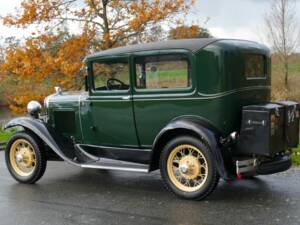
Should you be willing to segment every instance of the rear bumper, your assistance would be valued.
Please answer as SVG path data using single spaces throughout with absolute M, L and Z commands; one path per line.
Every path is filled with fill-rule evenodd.
M 286 155 L 284 156 L 278 157 L 271 161 L 263 162 L 257 167 L 256 172 L 257 175 L 265 175 L 277 173 L 285 171 L 289 169 L 292 165 L 292 160 L 290 155 Z

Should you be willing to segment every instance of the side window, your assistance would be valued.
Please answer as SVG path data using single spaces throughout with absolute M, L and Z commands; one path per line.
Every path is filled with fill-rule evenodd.
M 128 63 L 126 62 L 100 62 L 96 61 L 92 63 L 93 76 L 94 82 L 94 89 L 99 91 L 110 90 L 128 90 L 129 88 L 129 70 Z
M 187 57 L 184 55 L 165 55 L 161 56 L 156 56 L 142 57 L 136 58 L 135 62 L 136 78 L 136 87 L 139 89 L 156 89 L 179 88 L 185 88 L 191 86 L 191 76 L 189 63 Z
M 256 54 L 246 54 L 245 57 L 245 77 L 249 79 L 254 78 L 266 78 L 266 60 L 264 55 Z

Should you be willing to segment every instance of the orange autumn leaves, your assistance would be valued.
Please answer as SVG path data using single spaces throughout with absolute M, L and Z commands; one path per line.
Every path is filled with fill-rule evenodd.
M 208 30 L 204 28 L 202 28 L 197 25 L 186 26 L 184 25 L 180 25 L 175 28 L 170 30 L 169 34 L 169 38 L 172 39 L 180 39 L 199 38 L 210 38 L 211 36 Z
M 18 46 L 14 48 L 10 48 L 6 50 L 5 62 L 0 65 L 1 76 L 5 78 L 5 98 L 9 104 L 10 109 L 17 114 L 25 111 L 28 102 L 33 99 L 42 102 L 44 97 L 52 92 L 54 86 L 58 85 L 62 86 L 66 89 L 79 89 L 81 84 L 77 82 L 78 74 L 79 71 L 82 66 L 82 61 L 89 47 L 87 37 L 81 36 L 68 37 L 62 40 L 63 34 L 51 36 L 43 35 L 37 38 L 27 40 L 24 46 Z
M 179 15 L 185 15 L 194 4 L 195 0 L 133 0 L 129 1 L 117 0 L 23 0 L 19 8 L 15 13 L 2 18 L 2 22 L 7 26 L 11 26 L 25 28 L 34 26 L 37 30 L 35 34 L 17 46 L 5 48 L 5 57 L 4 62 L 0 63 L 0 79 L 5 86 L 5 97 L 11 109 L 17 113 L 25 111 L 27 102 L 33 99 L 42 101 L 45 96 L 53 92 L 53 86 L 60 85 L 64 90 L 79 89 L 82 85 L 82 79 L 78 78 L 84 56 L 93 51 L 97 51 L 124 45 L 141 35 L 146 29 L 166 21 L 176 22 L 174 18 Z M 71 24 L 75 24 L 78 28 L 73 36 L 67 27 Z
M 185 15 L 195 2 L 195 0 L 132 0 L 128 1 L 122 0 L 23 0 L 20 11 L 13 15 L 9 15 L 3 18 L 4 24 L 8 26 L 26 27 L 30 25 L 38 23 L 44 25 L 45 30 L 49 30 L 54 25 L 66 22 L 79 23 L 82 28 L 82 32 L 88 31 L 95 34 L 98 42 L 96 46 L 100 49 L 105 49 L 126 44 L 131 38 L 140 35 L 145 29 L 158 23 L 167 21 L 176 22 L 176 16 L 179 14 Z

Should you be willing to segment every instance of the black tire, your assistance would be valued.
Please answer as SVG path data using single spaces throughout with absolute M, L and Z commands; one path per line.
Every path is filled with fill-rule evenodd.
M 42 143 L 40 139 L 33 134 L 29 132 L 23 131 L 24 132 L 19 132 L 13 135 L 8 142 L 6 147 L 5 156 L 7 168 L 14 179 L 21 183 L 32 184 L 36 183 L 44 174 L 47 164 L 46 154 Z M 19 140 L 26 140 L 32 146 L 35 156 L 35 165 L 30 175 L 26 176 L 22 176 L 16 171 L 12 165 L 10 154 L 11 154 L 13 144 Z
M 216 187 L 218 183 L 220 178 L 215 165 L 212 154 L 208 146 L 201 141 L 193 137 L 189 136 L 182 136 L 175 138 L 167 143 L 164 148 L 161 154 L 160 159 L 160 170 L 162 178 L 166 188 L 173 193 L 178 196 L 185 199 L 201 200 L 209 196 L 213 192 Z M 199 189 L 191 191 L 186 191 L 179 188 L 172 181 L 168 172 L 168 160 L 171 155 L 172 151 L 176 149 L 178 146 L 182 146 L 187 145 L 193 146 L 201 152 L 207 163 L 207 175 Z

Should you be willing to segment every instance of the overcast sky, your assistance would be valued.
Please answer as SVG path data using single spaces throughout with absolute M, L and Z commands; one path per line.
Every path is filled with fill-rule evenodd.
M 252 40 L 262 42 L 262 35 L 264 16 L 269 9 L 270 3 L 273 0 L 196 0 L 196 6 L 193 7 L 191 15 L 189 17 L 189 21 L 199 22 L 202 26 L 208 17 L 207 27 L 211 32 L 213 36 L 221 38 L 235 38 Z M 0 0 L 0 15 L 3 15 L 14 12 L 14 8 L 20 4 L 21 0 Z M 21 37 L 29 34 L 33 31 L 25 31 L 12 28 L 7 28 L 1 25 L 0 26 L 0 36 L 4 37 L 11 36 L 16 36 Z M 300 23 L 300 0 L 297 0 L 297 9 L 299 21 Z

